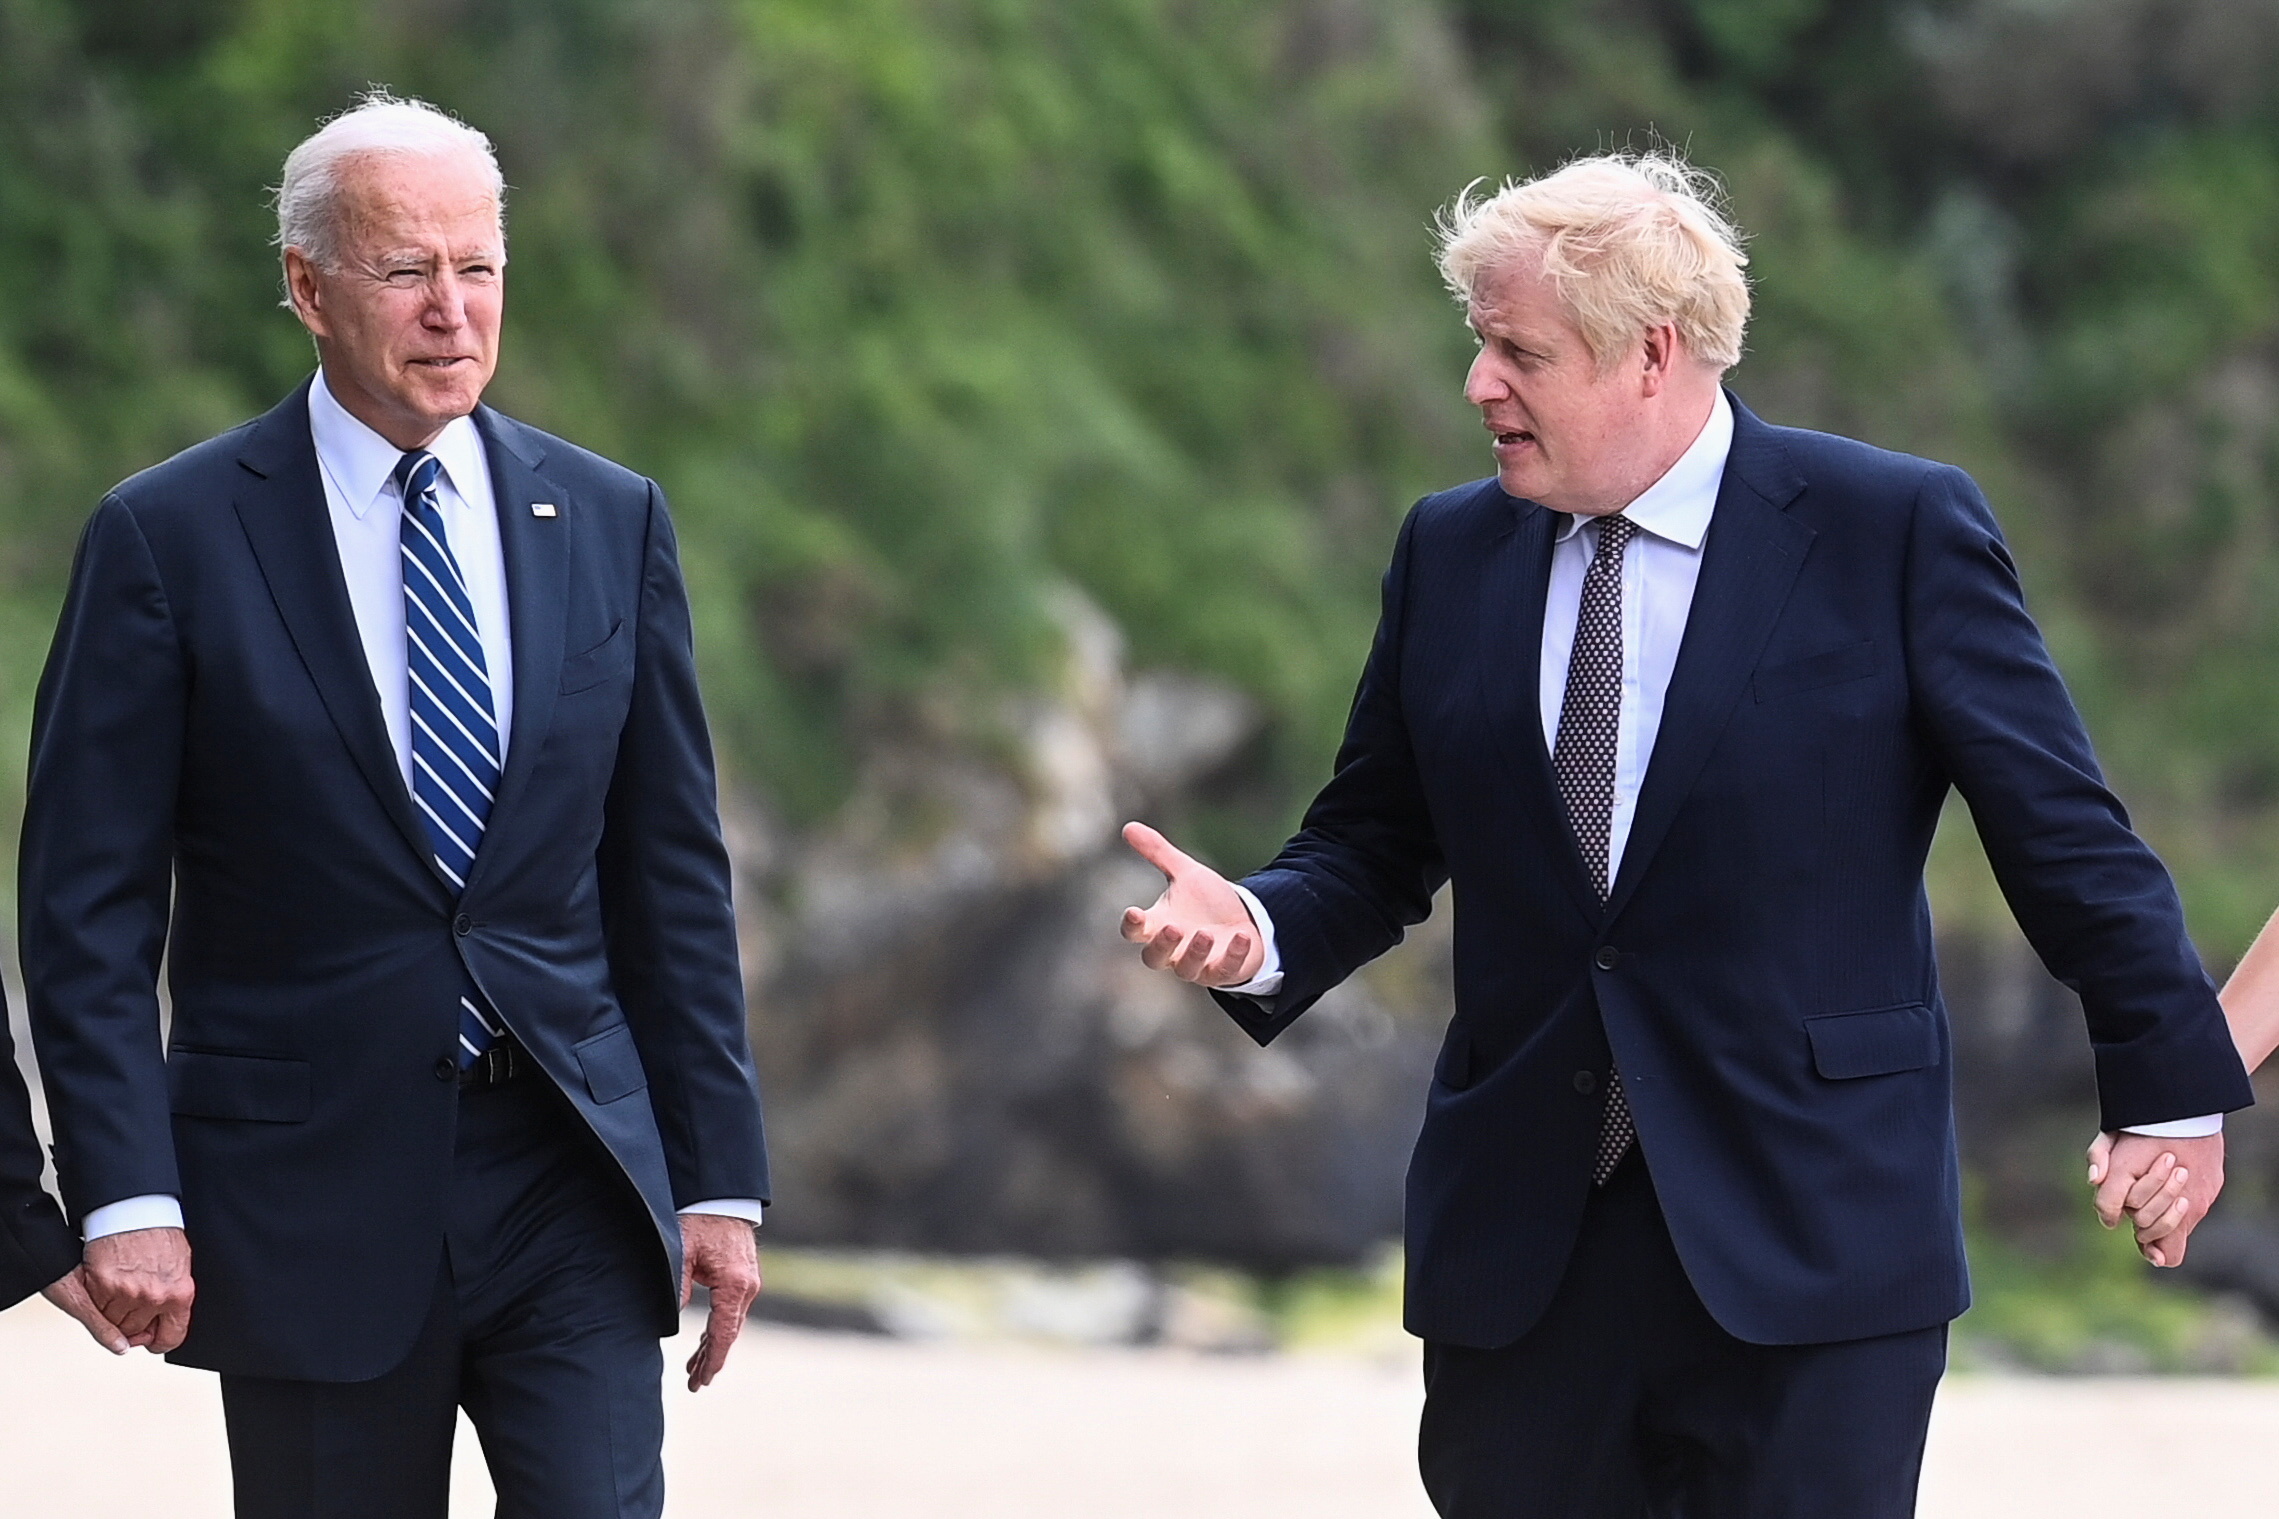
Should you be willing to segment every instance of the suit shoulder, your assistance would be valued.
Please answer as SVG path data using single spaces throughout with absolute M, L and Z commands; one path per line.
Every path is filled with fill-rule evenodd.
M 140 520 L 152 513 L 176 513 L 225 507 L 242 471 L 239 460 L 247 440 L 260 419 L 256 418 L 190 447 L 117 483 L 108 493 Z
M 1929 480 L 1943 476 L 1968 476 L 1956 466 L 1884 448 L 1844 436 L 1797 428 L 1772 426 L 1766 429 L 1766 436 L 1789 458 L 1810 490 L 1826 492 L 1850 502 L 1886 504 L 1903 507 L 1914 500 Z
M 538 471 L 600 502 L 644 508 L 654 487 L 650 479 L 600 454 L 555 435 L 494 411 L 492 416 L 499 441 L 533 462 Z

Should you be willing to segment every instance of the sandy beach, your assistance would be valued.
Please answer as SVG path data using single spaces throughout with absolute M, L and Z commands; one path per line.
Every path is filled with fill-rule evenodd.
M 720 1384 L 698 1396 L 668 1383 L 670 1514 L 676 1519 L 1272 1519 L 1430 1519 L 1410 1462 L 1418 1393 L 1412 1360 L 1329 1354 L 1210 1356 L 1178 1351 L 1077 1349 L 997 1343 L 930 1343 L 753 1327 Z M 2116 1378 L 2069 1380 L 1968 1376 L 1949 1379 L 1935 1422 L 1920 1512 L 1928 1519 L 2136 1519 L 2153 1506 L 2179 1500 L 2205 1518 L 2270 1511 L 2279 1487 L 2266 1454 L 2279 1431 L 2279 1383 Z M 14 1519 L 226 1519 L 227 1477 L 214 1379 L 138 1354 L 116 1363 L 43 1303 L 0 1313 L 0 1459 L 11 1474 L 0 1507 Z M 488 1515 L 489 1493 L 470 1435 L 461 1442 L 453 1513 Z M 2085 1458 L 2119 1441 L 2138 1455 L 2105 1474 Z

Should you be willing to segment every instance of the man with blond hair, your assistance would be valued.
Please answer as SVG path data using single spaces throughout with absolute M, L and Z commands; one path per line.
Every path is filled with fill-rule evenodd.
M 2252 1099 L 2168 877 L 2105 786 L 1985 500 L 1961 470 L 1759 420 L 1720 385 L 1740 356 L 1750 300 L 1739 239 L 1703 178 L 1671 154 L 1596 157 L 1450 208 L 1439 260 L 1480 344 L 1465 390 L 1492 438 L 1497 476 L 1425 498 L 1406 518 L 1384 580 L 1382 617 L 1332 777 L 1279 857 L 1238 886 L 1135 822 L 1126 837 L 1170 878 L 1161 899 L 1123 922 L 1147 963 L 1204 986 L 1262 1044 L 1425 915 L 1443 883 L 1455 886 L 1455 1003 L 1408 1180 L 1406 1322 L 1426 1343 L 1421 1469 L 1438 1512 L 1467 1519 L 1647 1515 L 1865 1519 L 1909 1515 L 1948 1323 L 1968 1305 L 1946 1024 L 1922 872 L 1947 789 L 1965 797 L 2016 916 L 2053 972 L 2081 991 L 2106 1120 L 2124 1150 L 2177 1153 L 2153 1229 L 2195 1220 L 2222 1179 L 2220 1114 Z
M 430 107 L 381 95 L 332 120 L 288 157 L 277 204 L 287 302 L 315 341 L 318 372 L 265 415 L 120 484 L 89 521 L 36 705 L 21 864 L 22 958 L 64 1196 L 86 1239 L 83 1278 L 95 1305 L 131 1342 L 220 1374 L 239 1519 L 444 1519 L 458 1409 L 478 1431 L 504 1517 L 651 1519 L 662 1511 L 660 1346 L 693 1279 L 712 1289 L 711 1319 L 687 1375 L 697 1388 L 718 1372 L 759 1284 L 754 1234 L 768 1182 L 711 760 L 672 525 L 652 482 L 480 404 L 498 358 L 505 266 L 502 180 L 487 138 Z M 163 950 L 172 1005 L 163 1047 L 157 985 Z

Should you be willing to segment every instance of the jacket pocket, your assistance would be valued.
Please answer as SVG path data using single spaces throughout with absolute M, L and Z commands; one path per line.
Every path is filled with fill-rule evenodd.
M 1876 645 L 1871 639 L 1777 665 L 1758 673 L 1753 680 L 1754 699 L 1761 703 L 1813 689 L 1868 677 L 1876 673 Z
M 296 1124 L 310 1119 L 312 1107 L 311 1063 L 304 1059 L 178 1048 L 169 1053 L 167 1067 L 171 1111 L 189 1117 Z
M 646 1075 L 628 1026 L 621 1024 L 575 1044 L 573 1048 L 592 1098 L 598 1104 L 612 1103 L 643 1089 L 647 1084 Z
M 602 642 L 583 652 L 566 658 L 563 663 L 559 690 L 562 695 L 577 692 L 604 683 L 629 661 L 633 640 L 621 618 Z
M 1939 1057 L 1939 1035 L 1935 1016 L 1927 1005 L 1916 1003 L 1884 1008 L 1806 1018 L 1804 1026 L 1812 1049 L 1815 1067 L 1822 1077 L 1840 1080 L 1911 1071 L 1935 1065 Z

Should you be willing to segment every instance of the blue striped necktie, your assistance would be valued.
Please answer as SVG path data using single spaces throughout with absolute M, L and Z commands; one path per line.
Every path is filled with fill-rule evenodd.
M 392 475 L 402 494 L 401 543 L 405 600 L 411 739 L 411 791 L 438 867 L 458 892 L 463 892 L 483 836 L 501 769 L 496 709 L 483 651 L 464 577 L 450 548 L 436 488 L 441 466 L 433 454 L 417 449 L 403 455 Z M 458 1064 L 467 1069 L 503 1035 L 470 979 L 460 993 Z

